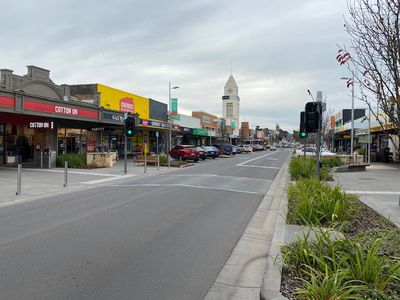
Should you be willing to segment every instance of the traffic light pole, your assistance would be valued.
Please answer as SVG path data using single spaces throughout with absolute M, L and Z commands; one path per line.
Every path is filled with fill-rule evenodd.
M 316 134 L 316 173 L 318 180 L 321 180 L 320 171 L 320 160 L 321 162 L 320 155 L 320 151 L 321 133 L 321 128 L 322 108 L 322 103 L 317 100 L 318 104 L 317 108 L 318 116 L 318 128 Z
M 126 123 L 125 123 L 128 116 L 125 112 L 124 130 L 124 172 L 125 176 L 127 173 L 127 132 Z

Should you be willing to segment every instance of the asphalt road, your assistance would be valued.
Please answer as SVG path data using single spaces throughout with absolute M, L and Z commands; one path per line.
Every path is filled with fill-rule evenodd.
M 33 201 L 0 209 L 0 299 L 199 299 L 203 299 L 224 265 L 264 195 L 289 153 L 286 149 L 273 152 L 262 152 L 251 155 L 242 154 L 232 158 L 201 161 L 196 166 L 165 174 L 117 181 L 101 187 Z

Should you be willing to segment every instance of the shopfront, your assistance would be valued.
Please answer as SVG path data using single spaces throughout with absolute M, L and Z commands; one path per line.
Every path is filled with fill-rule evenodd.
M 195 145 L 198 146 L 202 146 L 206 145 L 206 141 L 208 136 L 208 132 L 206 129 L 198 128 L 194 128 L 193 133 L 193 137 L 195 141 Z

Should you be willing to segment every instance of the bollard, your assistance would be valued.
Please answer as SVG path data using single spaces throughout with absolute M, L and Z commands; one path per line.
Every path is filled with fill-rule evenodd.
M 63 187 L 65 188 L 67 187 L 68 179 L 68 161 L 65 161 L 64 174 L 64 183 Z
M 41 149 L 40 154 L 40 168 L 43 168 L 43 152 Z
M 157 170 L 159 170 L 160 164 L 160 157 L 158 153 L 157 158 Z
M 147 156 L 145 152 L 144 159 L 144 173 L 148 172 L 147 171 Z
M 21 185 L 22 181 L 21 183 L 22 177 L 22 165 L 20 164 L 18 164 L 17 175 L 17 190 L 16 195 L 21 195 Z

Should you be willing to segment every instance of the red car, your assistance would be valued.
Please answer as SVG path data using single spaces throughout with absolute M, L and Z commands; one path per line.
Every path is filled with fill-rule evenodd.
M 193 160 L 194 162 L 198 162 L 199 160 L 199 151 L 197 151 L 195 146 L 191 145 L 179 145 L 175 147 L 169 153 L 172 158 L 182 160 Z

